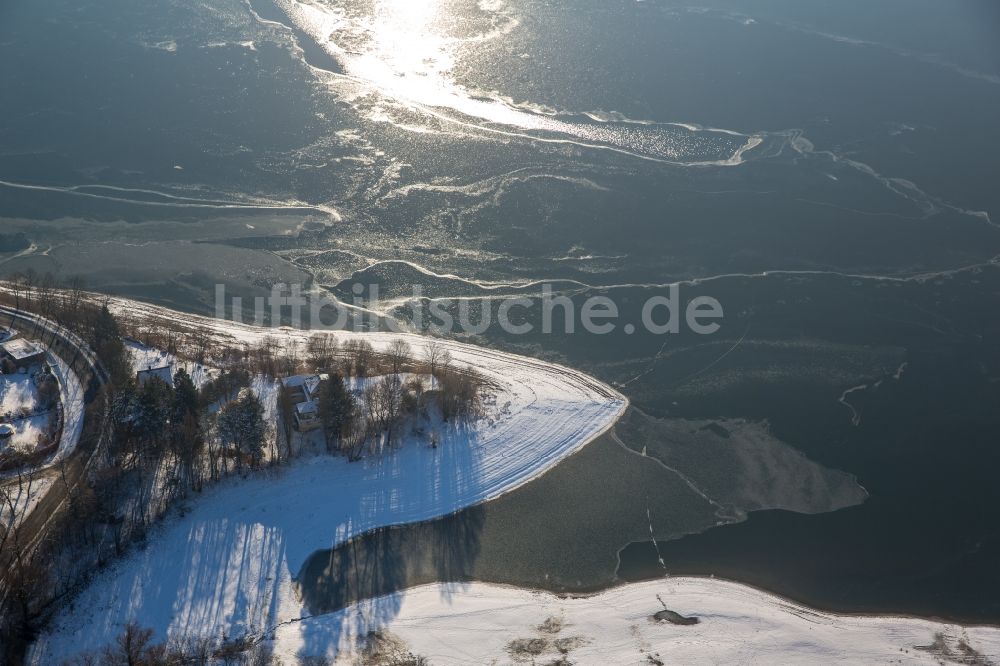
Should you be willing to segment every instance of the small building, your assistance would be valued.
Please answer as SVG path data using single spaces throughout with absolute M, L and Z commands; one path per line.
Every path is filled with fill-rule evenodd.
M 307 402 L 296 404 L 294 413 L 296 429 L 301 432 L 306 432 L 318 429 L 322 426 L 322 422 L 319 416 L 317 401 L 307 401 Z
M 326 374 L 321 375 L 300 375 L 288 377 L 282 380 L 282 386 L 293 406 L 294 427 L 298 432 L 309 432 L 320 428 L 322 424 L 319 414 L 318 400 L 321 384 L 330 377 Z
M 150 367 L 145 370 L 138 372 L 136 378 L 138 387 L 141 387 L 153 379 L 161 381 L 170 387 L 173 387 L 173 374 L 170 365 L 158 368 L 154 368 Z
M 39 365 L 45 362 L 46 350 L 42 345 L 24 338 L 15 338 L 0 344 L 0 348 L 3 358 L 9 360 L 18 368 L 27 368 L 35 365 Z

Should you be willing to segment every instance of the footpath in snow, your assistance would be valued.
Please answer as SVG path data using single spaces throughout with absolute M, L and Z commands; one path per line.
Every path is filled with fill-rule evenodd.
M 888 664 L 995 663 L 1000 657 L 1000 629 L 987 627 L 966 628 L 911 618 L 841 616 L 814 611 L 747 586 L 708 578 L 676 578 L 632 584 L 584 598 L 560 598 L 552 594 L 479 583 L 460 585 L 433 584 L 351 606 L 346 610 L 279 627 L 274 637 L 275 654 L 290 664 L 303 657 L 347 657 L 359 637 L 378 630 L 407 651 L 426 658 L 434 666 L 503 663 L 556 663 L 561 657 L 574 664 L 817 664 Z M 698 618 L 697 624 L 679 625 L 653 616 L 666 608 L 685 618 Z
M 621 395 L 582 373 L 537 360 L 454 342 L 442 342 L 458 366 L 472 366 L 488 383 L 495 402 L 487 417 L 461 429 L 445 430 L 436 449 L 413 440 L 379 458 L 351 464 L 342 457 L 321 456 L 302 459 L 274 473 L 224 481 L 191 502 L 191 510 L 184 516 L 172 518 L 153 534 L 144 550 L 136 551 L 100 574 L 38 641 L 30 659 L 37 664 L 55 663 L 80 651 L 102 647 L 114 641 L 125 622 L 131 619 L 155 630 L 159 639 L 178 635 L 229 636 L 257 634 L 306 614 L 294 591 L 293 578 L 312 552 L 337 546 L 354 535 L 382 526 L 431 519 L 495 498 L 539 476 L 613 425 L 628 404 Z M 115 305 L 155 323 L 158 317 L 209 329 L 214 341 L 239 345 L 271 338 L 277 345 L 305 347 L 309 332 L 255 328 L 189 316 L 133 302 L 118 301 Z M 403 337 L 419 357 L 428 340 L 413 335 L 339 333 L 334 334 L 341 343 L 358 335 L 380 349 Z

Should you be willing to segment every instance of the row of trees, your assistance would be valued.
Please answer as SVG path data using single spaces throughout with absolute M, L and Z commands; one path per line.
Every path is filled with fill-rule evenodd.
M 60 282 L 50 273 L 39 274 L 29 268 L 26 272 L 10 275 L 3 284 L 9 291 L 0 292 L 0 300 L 20 310 L 33 312 L 55 321 L 80 336 L 98 356 L 115 384 L 122 384 L 131 374 L 131 362 L 125 351 L 122 327 L 110 310 L 108 299 L 97 300 L 85 291 L 85 282 L 76 276 Z
M 42 314 L 78 334 L 96 353 L 111 379 L 86 406 L 83 434 L 75 455 L 55 465 L 55 482 L 42 494 L 38 511 L 25 499 L 35 494 L 36 474 L 29 469 L 34 460 L 11 461 L 16 474 L 0 483 L 0 637 L 1 663 L 19 663 L 24 649 L 56 603 L 106 561 L 121 554 L 133 540 L 142 539 L 150 522 L 162 517 L 175 500 L 201 488 L 206 480 L 261 465 L 267 443 L 272 441 L 260 399 L 247 389 L 251 375 L 239 369 L 226 370 L 199 390 L 185 370 L 179 370 L 170 384 L 154 379 L 138 385 L 125 344 L 125 329 L 111 311 L 108 302 L 83 293 L 81 285 L 57 291 L 49 280 L 29 275 L 19 277 L 9 291 L 0 292 L 0 301 Z
M 206 666 L 210 664 L 221 664 L 237 666 L 279 666 L 283 663 L 274 656 L 265 644 L 242 641 L 223 641 L 221 645 L 212 639 L 179 637 L 164 643 L 155 641 L 153 630 L 142 628 L 135 621 L 127 623 L 113 644 L 101 649 L 81 654 L 65 666 Z
M 241 473 L 261 467 L 268 452 L 272 461 L 279 461 L 272 429 L 265 419 L 265 409 L 260 399 L 249 387 L 248 376 L 242 372 L 225 373 L 199 390 L 185 369 L 179 368 L 174 376 L 172 386 L 156 378 L 149 379 L 140 386 L 132 382 L 116 392 L 111 419 L 113 429 L 108 449 L 111 460 L 103 482 L 117 489 L 129 478 L 134 486 L 127 499 L 131 508 L 130 522 L 141 529 L 151 520 L 161 516 L 171 503 L 191 491 L 200 491 L 206 480 L 216 480 L 232 472 Z
M 245 640 L 230 640 L 218 642 L 208 638 L 174 638 L 164 643 L 156 642 L 152 630 L 141 628 L 136 622 L 128 622 L 113 644 L 102 649 L 86 653 L 69 662 L 66 666 L 207 666 L 211 664 L 230 666 L 282 666 L 287 663 L 275 655 L 267 642 Z M 358 666 L 426 666 L 430 663 L 425 657 L 413 653 L 398 637 L 383 631 L 371 631 L 359 642 L 358 652 L 352 663 Z M 324 657 L 298 656 L 294 662 L 300 666 L 330 666 L 333 662 Z
M 450 354 L 443 345 L 435 341 L 429 342 L 419 358 L 404 340 L 395 340 L 380 354 L 366 340 L 349 340 L 341 349 L 332 336 L 317 333 L 306 346 L 309 371 L 329 373 L 329 379 L 321 384 L 317 406 L 328 449 L 345 453 L 352 460 L 396 446 L 407 427 L 416 432 L 425 430 L 422 426 L 439 420 L 445 423 L 468 419 L 476 415 L 481 405 L 482 380 L 472 370 L 454 368 Z M 281 402 L 285 424 L 291 424 L 293 403 L 284 393 Z M 286 435 L 291 436 L 291 428 L 286 426 Z M 431 445 L 438 444 L 431 434 Z

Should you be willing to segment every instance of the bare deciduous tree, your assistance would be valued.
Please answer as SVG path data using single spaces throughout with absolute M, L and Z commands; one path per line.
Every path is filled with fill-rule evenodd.
M 438 370 L 441 366 L 445 356 L 450 354 L 438 340 L 431 340 L 426 346 L 424 352 L 424 358 L 432 378 L 436 378 Z
M 337 340 L 333 335 L 326 333 L 314 333 L 310 338 L 307 344 L 307 361 L 312 369 L 318 371 L 326 371 L 332 369 L 337 351 Z
M 385 356 L 389 366 L 388 371 L 393 374 L 398 374 L 402 372 L 405 365 L 411 358 L 412 350 L 409 344 L 403 340 L 397 339 L 392 342 L 387 349 Z
M 375 358 L 375 353 L 370 343 L 364 340 L 351 340 L 344 347 L 344 376 L 349 377 L 366 378 L 373 369 Z
M 154 632 L 150 629 L 143 629 L 133 620 L 127 623 L 123 631 L 116 640 L 116 645 L 105 650 L 104 655 L 104 663 L 110 666 L 157 666 L 164 663 L 165 647 L 153 641 Z

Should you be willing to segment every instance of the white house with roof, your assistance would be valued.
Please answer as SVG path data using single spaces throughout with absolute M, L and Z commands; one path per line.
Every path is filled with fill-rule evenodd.
M 318 429 L 322 424 L 319 414 L 318 401 L 320 388 L 323 382 L 329 379 L 329 375 L 324 374 L 320 375 L 297 375 L 282 379 L 282 386 L 294 406 L 293 413 L 295 429 L 301 432 L 306 432 Z
M 0 344 L 0 348 L 3 358 L 8 359 L 18 368 L 26 368 L 44 363 L 46 355 L 46 349 L 38 343 L 22 338 L 13 338 Z

